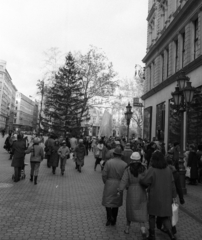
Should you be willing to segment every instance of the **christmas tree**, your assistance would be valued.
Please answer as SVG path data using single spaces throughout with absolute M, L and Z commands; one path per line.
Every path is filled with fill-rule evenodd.
M 69 132 L 74 134 L 78 136 L 81 132 L 81 122 L 88 117 L 87 99 L 84 95 L 82 80 L 80 72 L 76 66 L 75 60 L 70 52 L 66 57 L 65 65 L 61 68 L 59 70 L 55 77 L 55 81 L 48 91 L 45 104 L 45 110 L 44 112 L 46 116 L 47 122 L 51 125 L 51 129 L 57 134 L 65 133 Z

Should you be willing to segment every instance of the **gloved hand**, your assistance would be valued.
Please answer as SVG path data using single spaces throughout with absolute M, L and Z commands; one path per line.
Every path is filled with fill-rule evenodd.
M 180 199 L 180 204 L 184 205 L 183 204 L 185 203 L 184 199 Z

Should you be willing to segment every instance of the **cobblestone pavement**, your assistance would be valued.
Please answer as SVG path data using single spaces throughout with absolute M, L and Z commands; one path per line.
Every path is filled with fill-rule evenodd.
M 0 240 L 71 240 L 86 239 L 92 240 L 103 239 L 110 240 L 127 239 L 140 240 L 141 236 L 138 224 L 133 223 L 129 236 L 123 233 L 125 222 L 125 204 L 120 208 L 116 227 L 105 227 L 106 217 L 105 209 L 101 204 L 103 185 L 101 178 L 101 172 L 98 165 L 97 171 L 93 171 L 94 159 L 91 152 L 85 160 L 85 165 L 82 170 L 82 173 L 78 173 L 75 169 L 74 161 L 70 160 L 67 162 L 65 175 L 61 176 L 58 167 L 56 171 L 56 175 L 52 175 L 51 170 L 46 167 L 46 159 L 42 162 L 39 173 L 38 183 L 36 186 L 29 182 L 29 172 L 30 166 L 26 166 L 26 179 L 16 183 L 12 182 L 11 178 L 13 171 L 9 157 L 3 148 L 3 140 L 0 138 Z M 180 219 L 177 228 L 177 239 L 182 240 L 189 240 L 202 239 L 202 186 L 188 186 L 188 193 L 185 197 L 186 204 L 180 209 Z M 157 240 L 167 240 L 170 238 L 156 230 Z M 29 162 L 29 156 L 26 156 L 26 162 Z

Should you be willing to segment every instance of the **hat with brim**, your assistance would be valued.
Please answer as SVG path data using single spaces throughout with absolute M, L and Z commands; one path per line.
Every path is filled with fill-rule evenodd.
M 141 157 L 139 153 L 140 152 L 133 152 L 130 158 L 132 161 L 136 162 L 140 162 L 141 161 Z
M 83 143 L 83 139 L 79 139 L 79 143 Z
M 114 150 L 113 154 L 121 156 L 122 154 L 122 149 L 120 147 L 116 147 Z

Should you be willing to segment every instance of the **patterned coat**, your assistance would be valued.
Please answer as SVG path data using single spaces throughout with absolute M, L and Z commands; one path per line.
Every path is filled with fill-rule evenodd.
M 83 143 L 79 143 L 79 144 L 75 149 L 75 159 L 76 163 L 80 166 L 83 166 L 84 164 L 84 160 L 86 153 L 86 149 L 84 144 Z
M 119 186 L 120 191 L 123 191 L 127 186 L 128 188 L 127 192 L 126 205 L 126 217 L 128 221 L 137 222 L 145 222 L 148 220 L 147 207 L 147 194 L 145 188 L 142 187 L 139 183 L 140 176 L 142 176 L 142 174 L 141 173 L 138 177 L 134 177 L 131 173 L 130 168 L 126 168 Z
M 102 205 L 106 207 L 118 207 L 122 206 L 123 198 L 123 194 L 119 195 L 117 195 L 117 190 L 119 186 L 123 173 L 127 164 L 122 160 L 118 157 L 114 157 L 114 158 L 107 161 L 104 167 L 102 174 L 103 181 L 105 185 L 104 188 L 102 201 Z

